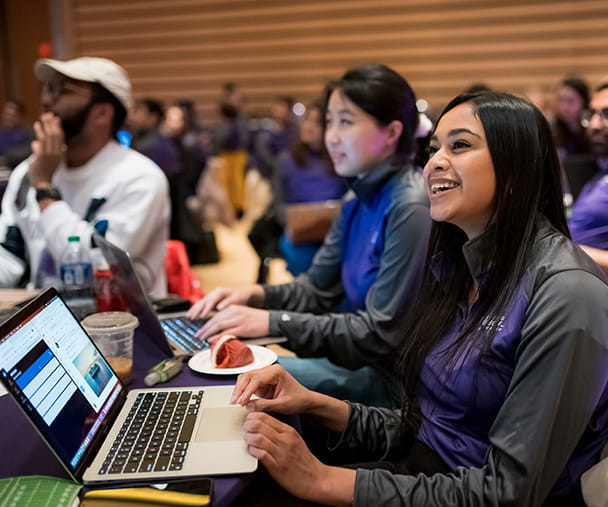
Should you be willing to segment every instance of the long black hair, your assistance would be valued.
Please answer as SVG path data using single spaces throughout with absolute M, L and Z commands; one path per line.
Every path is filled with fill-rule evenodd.
M 438 121 L 449 111 L 462 104 L 470 104 L 483 127 L 495 172 L 495 191 L 492 214 L 483 238 L 489 246 L 487 259 L 488 273 L 480 290 L 477 310 L 446 353 L 444 366 L 449 369 L 460 355 L 469 353 L 474 348 L 480 350 L 480 358 L 489 347 L 496 331 L 480 325 L 485 317 L 495 315 L 504 315 L 533 255 L 535 246 L 533 239 L 541 217 L 545 217 L 558 231 L 569 237 L 563 204 L 559 164 L 549 125 L 542 113 L 528 101 L 507 93 L 489 92 L 459 95 L 446 106 Z M 462 230 L 449 223 L 433 222 L 422 288 L 410 327 L 406 332 L 398 369 L 405 390 L 402 423 L 404 432 L 410 436 L 416 433 L 422 415 L 416 402 L 416 394 L 424 361 L 445 332 L 456 311 L 459 302 L 465 301 L 473 285 L 473 280 L 465 261 L 462 247 L 469 240 Z
M 304 168 L 309 159 L 316 150 L 313 147 L 302 141 L 300 135 L 289 149 L 294 160 L 299 167 Z M 328 174 L 335 174 L 332 168 L 332 163 L 322 138 L 322 133 L 321 138 L 320 147 L 318 151 L 325 162 L 328 170 Z M 309 115 L 314 110 L 318 111 L 320 121 L 322 126 L 324 122 L 323 117 L 323 105 L 319 102 L 315 101 L 309 105 L 306 111 L 305 116 Z
M 367 64 L 348 70 L 338 81 L 332 81 L 325 87 L 323 114 L 327 111 L 328 102 L 333 91 L 338 90 L 352 102 L 375 119 L 380 126 L 386 126 L 396 120 L 402 123 L 403 129 L 396 148 L 396 155 L 407 161 L 412 160 L 415 149 L 414 138 L 419 122 L 415 93 L 404 78 L 397 72 L 383 64 Z

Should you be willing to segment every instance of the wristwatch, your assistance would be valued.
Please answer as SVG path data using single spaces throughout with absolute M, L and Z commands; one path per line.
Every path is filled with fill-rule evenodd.
M 57 201 L 62 199 L 61 193 L 57 188 L 52 186 L 37 188 L 36 191 L 36 197 L 37 203 L 45 199 L 49 199 Z

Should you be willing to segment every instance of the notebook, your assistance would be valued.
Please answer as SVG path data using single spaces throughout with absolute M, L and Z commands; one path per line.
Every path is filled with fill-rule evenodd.
M 100 248 L 104 257 L 109 264 L 114 278 L 119 286 L 124 300 L 130 311 L 138 318 L 140 326 L 148 337 L 167 355 L 191 355 L 209 347 L 208 342 L 202 341 L 194 336 L 195 332 L 203 325 L 206 319 L 189 319 L 183 315 L 176 316 L 159 319 L 136 274 L 128 253 L 99 235 L 94 235 L 95 244 Z
M 253 472 L 257 467 L 257 460 L 248 454 L 242 435 L 242 425 L 247 411 L 241 407 L 228 405 L 233 386 L 220 386 L 127 390 L 55 289 L 49 288 L 0 327 L 0 380 L 74 480 L 86 484 L 166 480 L 194 476 Z M 151 413 L 151 419 L 144 418 L 147 412 Z

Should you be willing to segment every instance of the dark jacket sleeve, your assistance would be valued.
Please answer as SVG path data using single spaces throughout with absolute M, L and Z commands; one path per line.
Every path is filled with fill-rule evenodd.
M 357 470 L 354 505 L 449 506 L 465 505 L 478 506 L 539 506 L 549 494 L 588 425 L 602 424 L 606 421 L 592 421 L 592 415 L 600 399 L 605 399 L 608 379 L 608 292 L 605 284 L 591 274 L 577 269 L 554 275 L 544 282 L 532 296 L 517 353 L 515 370 L 506 397 L 489 433 L 490 446 L 485 462 L 480 468 L 458 468 L 451 475 L 417 476 L 395 475 L 383 470 Z M 343 445 L 362 444 L 376 456 L 391 451 L 391 446 L 398 445 L 398 428 L 395 424 L 396 414 L 360 407 L 351 411 L 350 424 L 342 439 Z
M 321 312 L 328 308 L 328 303 L 335 303 L 337 296 L 344 295 L 340 280 L 339 229 L 333 228 L 332 233 L 315 258 L 313 266 L 307 274 L 297 279 L 288 295 L 286 290 L 280 299 L 276 297 L 276 289 L 267 288 L 265 293 L 272 308 L 284 309 L 270 312 L 270 330 L 272 334 L 282 335 L 288 337 L 288 346 L 302 357 L 327 357 L 337 365 L 354 369 L 386 360 L 403 339 L 401 325 L 409 308 L 417 295 L 422 273 L 431 221 L 426 203 L 410 202 L 403 200 L 395 203 L 389 213 L 385 230 L 385 247 L 382 254 L 378 276 L 366 295 L 366 310 L 355 313 L 332 313 L 323 315 L 301 314 L 297 311 Z

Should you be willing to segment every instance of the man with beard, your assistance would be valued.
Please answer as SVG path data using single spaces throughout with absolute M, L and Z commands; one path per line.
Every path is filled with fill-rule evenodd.
M 577 243 L 608 273 L 608 84 L 603 84 L 595 92 L 590 103 L 590 108 L 583 112 L 583 120 L 595 159 L 592 161 L 596 174 L 583 188 L 572 209 L 569 225 L 572 238 Z
M 90 246 L 93 231 L 104 234 L 111 241 L 130 253 L 142 282 L 152 297 L 163 297 L 166 293 L 166 280 L 163 267 L 170 212 L 167 179 L 158 166 L 142 155 L 119 144 L 114 138 L 123 123 L 132 101 L 130 83 L 126 72 L 114 62 L 103 58 L 82 57 L 67 61 L 40 59 L 35 63 L 34 72 L 42 84 L 41 95 L 42 114 L 34 126 L 36 138 L 32 143 L 32 155 L 13 171 L 2 204 L 0 219 L 0 287 L 47 285 L 44 281 L 55 276 L 69 236 L 78 235 L 83 245 Z

